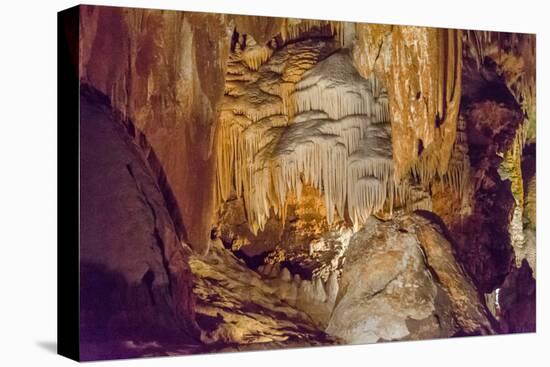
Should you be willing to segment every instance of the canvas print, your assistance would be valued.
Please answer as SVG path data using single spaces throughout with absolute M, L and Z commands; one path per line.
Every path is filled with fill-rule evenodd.
M 89 360 L 338 345 L 531 332 L 536 332 L 536 46 L 534 34 L 207 13 L 82 5 L 78 7 L 76 28 L 74 54 L 79 83 L 79 326 L 80 359 Z

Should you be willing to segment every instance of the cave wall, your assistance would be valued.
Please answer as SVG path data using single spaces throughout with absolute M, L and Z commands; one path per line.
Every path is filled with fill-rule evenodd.
M 168 203 L 180 234 L 195 250 L 204 251 L 207 247 L 211 212 L 213 204 L 213 173 L 212 142 L 214 137 L 217 115 L 217 106 L 223 94 L 225 62 L 230 42 L 230 36 L 227 32 L 225 15 L 216 14 L 90 6 L 82 6 L 80 30 L 80 81 L 89 84 L 108 96 L 115 108 L 131 119 L 139 133 L 135 135 L 146 140 L 167 181 L 163 192 L 171 191 Z
M 425 182 L 430 181 L 435 174 L 444 175 L 447 171 L 450 156 L 455 138 L 457 119 L 460 102 L 462 55 L 462 31 L 456 30 L 409 26 L 376 25 L 357 22 L 355 26 L 355 41 L 353 51 L 354 63 L 365 78 L 375 74 L 388 87 L 392 128 L 392 144 L 396 179 L 400 180 L 406 177 L 411 171 Z
M 192 291 L 193 278 L 188 263 L 190 249 L 181 243 L 157 182 L 141 148 L 130 139 L 124 126 L 105 95 L 90 86 L 81 86 L 80 105 L 80 264 L 80 317 L 81 359 L 90 360 L 106 357 L 133 357 L 137 351 L 122 348 L 122 342 L 130 340 L 137 343 L 153 341 L 163 343 L 183 342 L 196 343 L 199 331 L 194 318 L 194 297 Z

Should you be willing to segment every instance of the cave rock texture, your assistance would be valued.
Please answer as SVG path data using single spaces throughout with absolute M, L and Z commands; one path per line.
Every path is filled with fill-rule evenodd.
M 454 259 L 451 245 L 437 225 L 417 214 L 402 216 L 391 222 L 381 222 L 373 218 L 358 232 L 352 237 L 346 253 L 346 262 L 342 271 L 336 303 L 327 330 L 331 334 L 339 336 L 349 343 L 365 343 L 390 340 L 432 338 L 453 336 L 459 331 L 470 334 L 487 334 L 493 331 L 485 309 L 472 283 Z
M 346 343 L 361 343 L 536 331 L 536 158 L 535 35 L 295 19 L 88 6 L 80 6 L 79 74 L 81 86 L 81 327 L 86 358 L 184 354 Z
M 81 211 L 80 290 L 80 320 L 82 343 L 104 343 L 104 353 L 131 357 L 131 352 L 116 345 L 122 340 L 135 340 L 141 342 L 160 340 L 171 343 L 198 340 L 199 330 L 194 320 L 194 302 L 192 276 L 188 261 L 191 250 L 180 242 L 160 189 L 142 152 L 129 138 L 122 124 L 117 120 L 104 95 L 89 87 L 82 87 L 80 103 L 81 119 L 80 123 Z M 96 352 L 83 349 L 82 359 L 97 358 Z

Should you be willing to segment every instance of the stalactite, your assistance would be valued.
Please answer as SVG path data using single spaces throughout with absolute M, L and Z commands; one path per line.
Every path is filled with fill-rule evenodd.
M 285 18 L 280 31 L 280 36 L 284 42 L 287 42 L 298 39 L 304 34 L 315 28 L 320 29 L 324 27 L 328 27 L 331 36 L 336 36 L 341 46 L 343 47 L 345 42 L 344 37 L 344 26 L 343 22 L 338 21 L 303 19 L 297 19 Z
M 460 199 L 465 200 L 470 189 L 470 162 L 468 154 L 468 147 L 467 138 L 465 130 L 466 127 L 464 118 L 460 115 L 457 126 L 457 134 L 451 155 L 447 172 L 441 177 L 442 182 L 450 188 L 454 192 L 458 193 Z
M 329 225 L 338 216 L 343 219 L 347 214 L 357 229 L 373 213 L 379 211 L 388 203 L 391 209 L 395 195 L 406 196 L 404 188 L 394 185 L 388 98 L 386 90 L 376 78 L 363 79 L 354 68 L 347 52 L 338 52 L 318 63 L 316 58 L 330 53 L 306 43 L 300 46 L 308 52 L 287 51 L 285 58 L 276 52 L 258 71 L 263 77 L 243 77 L 229 65 L 233 78 L 224 104 L 218 139 L 220 147 L 218 151 L 218 188 L 220 200 L 226 200 L 232 191 L 243 197 L 249 223 L 254 233 L 261 230 L 272 213 L 282 218 L 286 216 L 287 195 L 294 195 L 300 200 L 303 184 L 311 185 L 323 193 Z M 265 96 L 267 90 L 262 88 L 256 80 L 263 80 L 274 72 L 279 75 L 279 88 L 268 89 L 279 97 L 272 100 L 273 95 Z M 265 105 L 264 100 L 274 101 Z
M 296 111 L 301 112 L 315 110 L 324 110 L 331 119 L 338 119 L 350 115 L 367 115 L 375 122 L 389 121 L 388 101 L 387 94 L 376 79 L 363 79 L 351 64 L 351 60 L 347 52 L 339 52 L 324 60 L 315 67 L 304 74 L 304 78 L 295 86 L 294 98 Z
M 246 64 L 248 68 L 255 71 L 269 59 L 273 53 L 273 49 L 265 45 L 258 45 L 254 39 L 250 36 L 247 36 L 246 47 L 242 48 L 241 45 L 241 57 L 242 61 Z
M 280 86 L 280 93 L 283 104 L 283 112 L 291 118 L 294 117 L 295 113 L 294 98 L 293 100 L 292 95 L 295 90 L 295 84 L 290 82 L 283 82 Z
M 288 56 L 284 70 L 281 70 L 282 78 L 279 89 L 279 94 L 282 100 L 284 111 L 290 118 L 294 117 L 296 111 L 294 97 L 295 86 L 302 78 L 303 74 L 317 64 L 319 60 L 324 59 L 336 46 L 333 41 L 313 42 L 306 42 L 299 43 L 299 47 L 291 45 L 287 46 Z
M 252 157 L 272 139 L 273 132 L 268 131 L 270 127 L 286 125 L 289 118 L 293 116 L 291 95 L 295 84 L 301 77 L 303 73 L 317 63 L 319 59 L 331 53 L 336 46 L 331 40 L 319 42 L 305 41 L 291 44 L 271 58 L 262 70 L 253 70 L 241 62 L 243 52 L 238 46 L 228 59 L 224 101 L 219 121 L 217 161 L 218 162 L 217 193 L 218 201 L 227 199 L 233 189 L 241 197 L 243 186 L 250 187 Z M 273 84 L 280 87 L 269 91 L 262 88 L 261 80 L 267 73 L 276 73 L 283 82 Z M 239 169 L 241 162 L 243 166 L 248 165 L 247 169 Z M 235 140 L 240 147 L 235 149 Z M 234 183 L 244 182 L 244 185 Z
M 406 178 L 409 173 L 424 185 L 437 176 L 463 196 L 467 186 L 468 159 L 462 145 L 455 144 L 456 128 L 460 98 L 461 42 L 460 32 L 410 27 L 394 32 L 382 28 L 374 64 L 380 57 L 382 69 L 388 68 L 382 76 L 393 88 L 390 96 L 377 77 L 363 78 L 355 68 L 349 54 L 344 51 L 337 52 L 324 59 L 336 46 L 303 42 L 288 44 L 283 52 L 277 51 L 250 64 L 246 73 L 235 72 L 229 82 L 239 84 L 226 87 L 227 109 L 235 116 L 246 117 L 250 126 L 228 128 L 218 135 L 234 148 L 223 148 L 219 163 L 225 178 L 219 180 L 220 199 L 226 198 L 232 190 L 244 199 L 249 221 L 255 231 L 261 230 L 271 213 L 284 217 L 286 212 L 286 195 L 293 194 L 300 197 L 302 185 L 309 183 L 324 194 L 328 223 L 332 222 L 336 216 L 348 216 L 357 227 L 373 213 L 383 209 L 385 204 L 397 198 L 409 208 L 431 209 L 431 202 L 411 193 Z M 343 24 L 288 20 L 284 22 L 281 37 L 286 41 L 295 39 L 314 28 L 319 29 L 329 25 L 331 34 L 344 35 Z M 392 135 L 386 126 L 389 120 L 402 138 L 390 153 Z M 274 116 L 280 116 L 282 122 L 275 126 L 270 125 Z M 413 57 L 413 66 L 402 62 L 408 57 Z M 237 58 L 243 59 L 243 50 L 236 49 Z M 393 39 L 392 48 L 387 45 L 388 35 Z M 422 151 L 418 151 L 417 140 L 423 143 Z M 448 164 L 454 148 L 456 158 Z M 395 169 L 396 149 L 399 173 Z M 414 127 L 405 121 L 415 121 Z M 404 84 L 411 87 L 399 90 Z M 422 126 L 416 126 L 419 118 Z
M 530 34 L 506 33 L 486 31 L 464 31 L 464 52 L 468 54 L 472 59 L 476 60 L 477 68 L 481 69 L 488 58 L 495 62 L 497 73 L 503 76 L 507 86 L 510 91 L 520 105 L 528 119 L 534 119 L 536 112 L 536 43 L 534 35 Z M 510 50 L 507 52 L 501 52 L 505 49 Z

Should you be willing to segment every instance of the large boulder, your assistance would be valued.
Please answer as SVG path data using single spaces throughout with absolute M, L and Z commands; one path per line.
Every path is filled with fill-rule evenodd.
M 350 343 L 370 343 L 379 341 L 419 339 L 449 337 L 458 333 L 475 334 L 492 334 L 492 327 L 485 308 L 470 281 L 455 260 L 450 243 L 445 237 L 441 228 L 431 220 L 415 214 L 401 216 L 392 221 L 383 222 L 371 217 L 364 228 L 352 237 L 346 255 L 346 260 L 339 284 L 339 291 L 327 330 L 329 334 L 339 337 Z
M 138 146 L 133 143 L 111 107 L 107 98 L 84 84 L 81 88 L 80 155 L 80 299 L 81 353 L 82 359 L 93 359 L 131 356 L 132 352 L 122 347 L 123 343 L 153 341 L 192 341 L 197 334 L 193 311 L 192 277 L 187 260 L 188 254 L 179 239 L 157 183 Z

